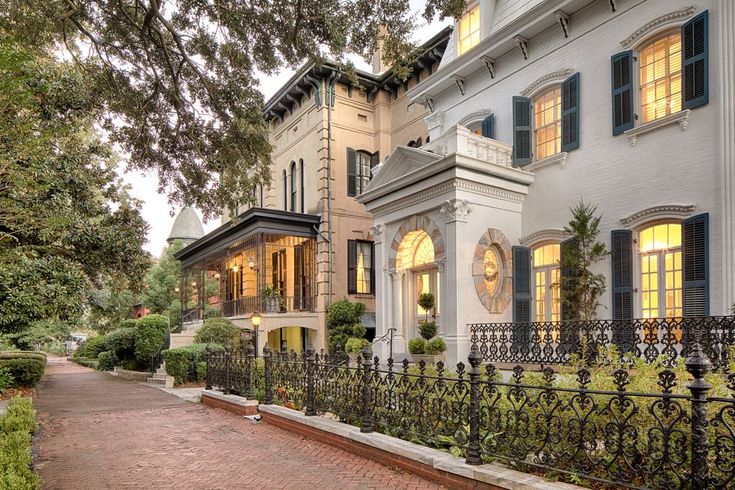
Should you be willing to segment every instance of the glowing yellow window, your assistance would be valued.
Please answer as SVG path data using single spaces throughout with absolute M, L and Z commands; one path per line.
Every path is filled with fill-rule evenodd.
M 560 321 L 560 297 L 559 293 L 560 267 L 559 263 L 560 257 L 560 244 L 549 244 L 537 248 L 533 251 L 534 293 L 535 321 L 539 322 L 556 321 Z
M 534 156 L 537 161 L 560 152 L 561 140 L 561 88 L 557 86 L 549 89 L 543 92 L 533 99 L 534 114 L 534 135 L 535 149 Z
M 682 313 L 682 263 L 681 240 L 681 225 L 677 223 L 655 225 L 641 231 L 639 235 L 639 246 L 641 285 L 641 299 L 642 317 L 647 318 L 665 318 L 680 317 Z
M 681 94 L 681 39 L 680 30 L 675 30 L 667 33 L 652 40 L 640 49 L 640 94 L 642 118 L 642 122 L 648 122 L 679 111 L 682 103 Z
M 480 42 L 480 11 L 479 6 L 475 6 L 461 18 L 459 22 L 458 45 L 458 54 L 462 55 Z

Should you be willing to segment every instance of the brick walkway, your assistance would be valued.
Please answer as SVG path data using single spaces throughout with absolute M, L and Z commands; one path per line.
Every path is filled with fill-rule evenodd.
M 394 470 L 311 439 L 301 437 L 265 423 L 254 423 L 226 412 L 182 401 L 174 396 L 144 385 L 125 381 L 75 365 L 64 360 L 50 358 L 48 372 L 39 387 L 39 396 L 36 402 L 42 428 L 37 468 L 46 489 L 150 489 L 316 488 L 320 490 L 366 488 L 438 488 L 435 484 L 413 475 Z

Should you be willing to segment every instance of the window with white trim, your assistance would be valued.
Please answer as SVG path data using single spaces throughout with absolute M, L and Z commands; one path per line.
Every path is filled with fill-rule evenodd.
M 480 42 L 480 9 L 478 4 L 461 17 L 458 23 L 458 55 L 462 55 Z
M 532 99 L 534 118 L 534 125 L 533 129 L 534 137 L 534 159 L 539 160 L 558 153 L 561 151 L 561 85 L 548 88 Z
M 640 271 L 641 313 L 643 318 L 673 318 L 682 316 L 682 228 L 680 223 L 665 223 L 651 226 L 640 231 L 638 235 L 638 250 Z
M 532 261 L 534 285 L 533 303 L 534 307 L 534 321 L 539 322 L 553 322 L 560 321 L 560 244 L 552 243 L 535 248 L 532 253 Z
M 682 107 L 681 50 L 681 30 L 677 28 L 654 37 L 640 47 L 638 52 L 639 68 L 639 91 L 641 115 L 641 122 L 646 123 L 674 113 L 680 111 Z

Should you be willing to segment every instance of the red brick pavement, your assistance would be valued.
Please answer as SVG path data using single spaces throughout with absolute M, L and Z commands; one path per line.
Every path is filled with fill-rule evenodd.
M 213 489 L 268 488 L 330 489 L 439 488 L 434 484 L 415 475 L 401 472 L 312 439 L 299 436 L 265 423 L 255 423 L 221 410 L 188 403 L 154 388 L 137 383 L 127 382 L 56 359 L 51 359 L 47 375 L 41 383 L 36 403 L 41 419 L 42 429 L 37 467 L 46 489 Z

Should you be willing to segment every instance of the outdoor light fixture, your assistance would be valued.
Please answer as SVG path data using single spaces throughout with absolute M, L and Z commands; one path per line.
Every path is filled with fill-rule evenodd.
M 193 286 L 191 287 L 196 287 L 197 285 L 196 281 L 192 281 L 191 285 Z
M 239 269 L 240 268 L 236 265 L 235 264 L 232 268 L 233 272 L 237 273 Z
M 175 287 L 174 290 L 177 294 L 178 293 L 180 292 L 180 288 L 179 287 Z
M 258 311 L 257 310 L 252 313 L 252 314 L 250 318 L 252 324 L 256 329 L 260 325 L 262 321 L 262 317 Z
M 251 270 L 251 271 L 256 269 L 256 263 L 254 258 L 253 257 L 249 257 L 248 260 L 248 265 Z
M 216 279 L 220 279 L 220 273 L 218 272 L 214 274 L 214 278 Z

